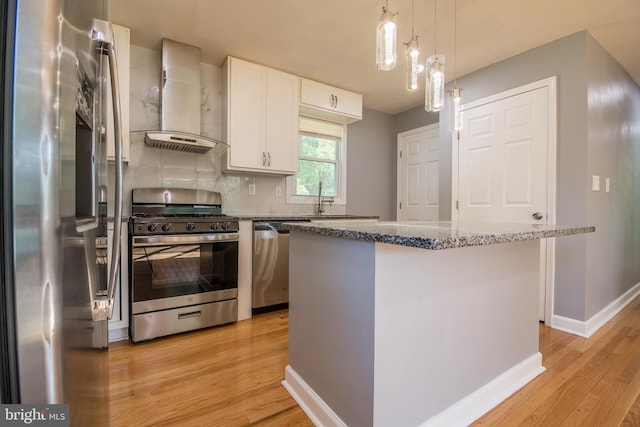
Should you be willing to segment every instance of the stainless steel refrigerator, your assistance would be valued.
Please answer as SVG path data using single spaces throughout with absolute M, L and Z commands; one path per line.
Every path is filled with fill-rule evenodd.
M 109 425 L 108 407 L 107 320 L 110 316 L 118 270 L 122 201 L 121 137 L 118 124 L 120 116 L 116 64 L 110 25 L 105 19 L 109 0 L 9 0 L 2 3 L 0 30 L 2 63 L 0 96 L 2 101 L 1 140 L 2 179 L 0 241 L 1 246 L 0 337 L 2 403 L 43 404 L 69 403 L 71 425 Z M 107 188 L 106 135 L 109 131 L 114 133 L 116 143 L 115 188 Z M 115 219 L 112 263 L 107 265 L 107 191 L 114 193 L 115 205 L 111 210 Z M 115 129 L 105 129 L 107 108 L 113 109 Z M 106 92 L 108 78 L 112 83 L 111 99 Z

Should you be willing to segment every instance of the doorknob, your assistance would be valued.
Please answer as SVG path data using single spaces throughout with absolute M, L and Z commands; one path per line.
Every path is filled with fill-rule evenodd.
M 543 214 L 540 212 L 536 212 L 532 214 L 532 217 L 537 220 L 539 220 L 543 219 Z

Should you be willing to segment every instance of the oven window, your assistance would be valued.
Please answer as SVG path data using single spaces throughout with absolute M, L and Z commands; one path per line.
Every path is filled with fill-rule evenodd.
M 237 274 L 238 242 L 216 242 L 210 243 L 178 245 L 134 247 L 132 252 L 133 270 L 133 301 L 140 301 L 237 288 Z

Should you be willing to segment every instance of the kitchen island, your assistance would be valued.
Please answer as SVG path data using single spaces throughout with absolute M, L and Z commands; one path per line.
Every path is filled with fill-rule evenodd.
M 334 426 L 370 426 L 467 425 L 544 371 L 538 345 L 539 239 L 567 236 L 595 231 L 595 227 L 566 227 L 542 225 L 434 222 L 414 223 L 380 222 L 333 222 L 329 223 L 290 223 L 290 253 L 289 360 L 283 384 L 316 425 Z

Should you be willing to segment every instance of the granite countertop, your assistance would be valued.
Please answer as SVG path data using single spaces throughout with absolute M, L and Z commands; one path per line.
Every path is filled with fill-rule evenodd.
M 594 232 L 595 226 L 582 226 L 578 227 L 536 224 L 472 223 L 456 223 L 448 221 L 418 222 L 342 222 L 333 221 L 329 222 L 318 222 L 284 223 L 282 227 L 292 230 L 314 233 L 327 236 L 382 243 L 436 250 L 503 243 L 525 240 L 564 236 Z
M 333 221 L 340 220 L 377 220 L 379 216 L 351 215 L 342 214 L 330 215 L 331 214 L 323 215 L 306 214 L 290 215 L 264 214 L 239 214 L 227 213 L 231 216 L 236 217 L 240 220 L 261 221 L 294 221 L 329 220 Z

